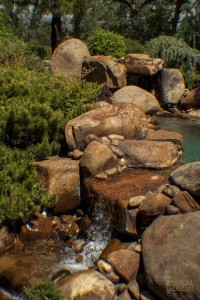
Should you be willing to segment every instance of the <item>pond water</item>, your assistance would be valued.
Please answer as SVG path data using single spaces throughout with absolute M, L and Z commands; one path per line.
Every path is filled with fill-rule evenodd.
M 183 163 L 184 162 L 191 162 L 200 161 L 200 120 L 194 119 L 196 120 L 191 120 L 179 118 L 171 117 L 158 117 L 159 127 L 159 129 L 162 129 L 174 131 L 181 133 L 183 136 L 183 142 L 184 154 L 182 158 Z

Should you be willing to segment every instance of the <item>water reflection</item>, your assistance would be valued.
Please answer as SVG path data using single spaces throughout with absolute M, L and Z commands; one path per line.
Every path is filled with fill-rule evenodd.
M 171 117 L 158 117 L 159 127 L 159 129 L 162 129 L 174 131 L 181 133 L 183 136 L 183 142 L 184 154 L 182 158 L 183 162 L 189 162 L 200 161 L 200 120 L 191 120 Z

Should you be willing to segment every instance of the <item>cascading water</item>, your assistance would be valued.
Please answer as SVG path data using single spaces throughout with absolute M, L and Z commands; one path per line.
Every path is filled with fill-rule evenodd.
M 84 243 L 83 249 L 82 249 L 81 253 L 77 253 L 73 248 L 67 248 L 65 252 L 67 257 L 61 261 L 58 265 L 58 269 L 65 270 L 69 271 L 73 273 L 78 271 L 87 269 L 92 266 L 93 266 L 95 262 L 98 258 L 102 251 L 107 245 L 110 241 L 112 236 L 112 231 L 111 224 L 109 219 L 106 215 L 102 208 L 102 203 L 97 202 L 94 207 L 92 218 L 92 223 L 88 229 L 86 234 L 87 238 L 85 239 L 78 239 L 77 242 Z M 12 299 L 19 300 L 26 300 L 22 294 L 18 295 L 9 292 L 2 287 L 0 289 L 8 295 L 12 297 Z M 76 262 L 76 258 L 81 255 L 82 259 L 81 262 Z
M 82 252 L 81 251 L 82 260 L 80 263 L 76 262 L 77 254 L 70 248 L 68 258 L 63 262 L 62 260 L 62 267 L 72 272 L 77 272 L 75 271 L 87 269 L 93 265 L 98 258 L 102 251 L 107 245 L 111 241 L 112 231 L 111 224 L 109 219 L 106 215 L 101 206 L 101 203 L 97 202 L 95 205 L 92 216 L 92 223 L 87 231 L 87 240 L 79 240 L 79 242 L 85 242 Z

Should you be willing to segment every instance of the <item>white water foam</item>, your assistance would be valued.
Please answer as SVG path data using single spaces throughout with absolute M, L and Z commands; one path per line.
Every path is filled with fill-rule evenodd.
M 84 270 L 94 265 L 102 251 L 107 245 L 111 241 L 112 232 L 110 220 L 106 217 L 99 203 L 96 203 L 94 209 L 92 217 L 92 223 L 87 232 L 88 237 L 83 248 L 82 252 L 77 255 L 77 254 L 70 249 L 68 257 L 62 264 L 63 269 L 66 269 L 72 272 L 76 272 L 80 270 Z M 82 255 L 82 260 L 80 263 L 75 261 L 78 255 Z M 80 240 L 81 243 L 84 240 Z

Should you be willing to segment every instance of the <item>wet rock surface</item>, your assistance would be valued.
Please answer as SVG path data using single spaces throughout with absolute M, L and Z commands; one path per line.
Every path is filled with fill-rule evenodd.
M 27 224 L 23 225 L 19 234 L 18 235 L 19 240 L 23 242 L 23 243 L 36 241 L 45 239 L 49 239 L 52 237 L 53 233 L 52 221 L 51 218 L 50 218 L 45 215 L 41 215 L 40 213 L 34 220 L 33 218 L 29 224 Z
M 136 196 L 143 195 L 150 191 L 155 191 L 158 187 L 160 185 L 168 181 L 162 176 L 158 174 L 145 171 L 141 170 L 125 170 L 122 174 L 115 177 L 113 177 L 106 181 L 86 180 L 84 184 L 85 196 L 89 203 L 93 203 L 99 199 L 100 199 L 105 211 L 109 216 L 114 227 L 121 232 L 130 234 L 137 237 L 137 209 L 128 210 L 129 201 L 131 197 Z
M 126 157 L 126 162 L 128 167 L 142 168 L 159 169 L 166 168 L 174 164 L 179 158 L 179 154 L 176 146 L 169 142 L 146 141 L 138 140 L 125 140 L 119 143 L 119 147 L 124 153 L 125 159 Z
M 79 162 L 68 158 L 62 158 L 55 156 L 47 160 L 35 163 L 38 174 L 38 179 L 42 185 L 45 189 L 48 195 L 56 194 L 58 201 L 54 208 L 54 213 L 58 214 L 65 213 L 74 209 L 78 208 L 80 204 L 80 183 L 79 166 Z
M 164 141 L 171 142 L 177 145 L 182 146 L 183 140 L 183 136 L 180 134 L 176 132 L 164 130 L 148 130 L 148 131 L 147 135 L 146 140 L 151 141 Z
M 2 284 L 8 287 L 12 290 L 21 292 L 24 286 L 28 285 L 32 280 L 37 279 L 43 279 L 47 277 L 51 277 L 56 270 L 58 262 L 55 258 L 49 257 L 43 255 L 23 253 L 17 254 L 8 254 L 0 257 L 0 280 Z

